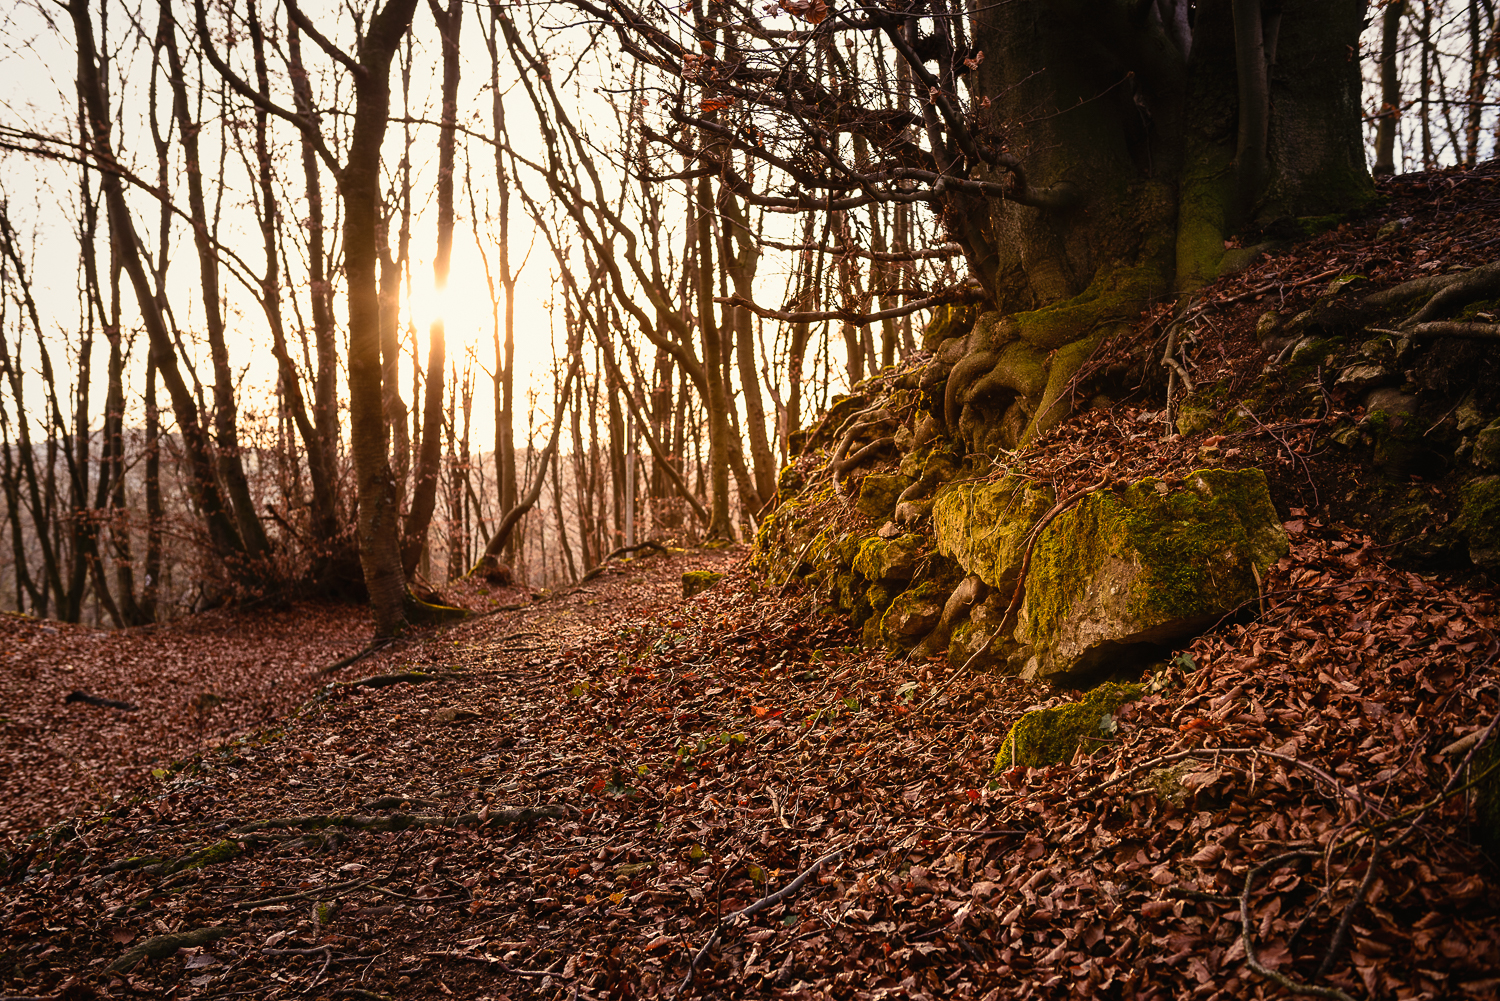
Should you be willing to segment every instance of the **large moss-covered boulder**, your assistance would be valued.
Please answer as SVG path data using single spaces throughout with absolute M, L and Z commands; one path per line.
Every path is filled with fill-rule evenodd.
M 1028 574 L 1016 639 L 1021 643 L 1021 675 L 1032 678 L 1103 670 L 1139 651 L 1142 644 L 1165 645 L 1192 635 L 1258 598 L 1259 576 L 1289 550 L 1262 471 L 1253 470 L 1201 470 L 1176 483 L 1150 478 L 1119 490 L 1098 490 L 1055 519 L 1039 537 Z
M 997 771 L 1017 764 L 1034 767 L 1069 761 L 1081 745 L 1089 752 L 1105 741 L 1113 731 L 1108 719 L 1121 705 L 1140 697 L 1142 686 L 1106 683 L 1091 690 L 1079 701 L 1029 712 L 1020 717 L 1007 733 L 994 763 Z
M 967 571 L 994 588 L 1013 583 L 1024 555 L 1028 537 L 1035 523 L 1055 503 L 1052 489 L 1017 477 L 1008 476 L 998 481 L 954 484 L 942 490 L 933 504 L 932 519 L 936 546 L 939 552 L 956 560 Z

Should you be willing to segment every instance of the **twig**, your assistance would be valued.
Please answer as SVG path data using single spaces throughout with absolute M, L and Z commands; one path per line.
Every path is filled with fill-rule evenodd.
M 807 542 L 792 565 L 778 592 L 777 597 L 784 596 L 798 568 L 814 544 L 820 536 L 814 535 Z
M 1247 963 L 1252 970 L 1295 994 L 1334 998 L 1344 1001 L 1355 1001 L 1350 995 L 1336 988 L 1327 988 L 1301 983 L 1263 965 L 1259 962 L 1253 941 L 1249 899 L 1254 879 L 1263 872 L 1277 867 L 1295 858 L 1320 856 L 1322 852 L 1310 851 L 1292 851 L 1274 857 L 1254 867 L 1247 872 L 1243 891 L 1239 899 L 1242 929 L 1242 941 Z
M 375 640 L 358 652 L 333 663 L 314 672 L 312 676 L 319 677 L 334 673 L 359 661 L 383 649 L 396 641 L 397 637 L 383 637 Z
M 1345 910 L 1328 950 L 1317 972 L 1317 978 L 1324 978 L 1330 972 L 1347 936 L 1356 911 L 1363 902 L 1372 884 L 1376 872 L 1381 848 L 1379 840 L 1374 838 L 1366 874 L 1355 895 L 1350 901 Z
M 257 900 L 236 902 L 232 906 L 238 909 L 250 909 L 314 897 L 326 893 L 357 889 L 374 882 L 373 878 L 368 880 L 356 880 L 343 883 L 321 886 L 304 891 Z
M 783 888 L 721 919 L 708 939 L 692 960 L 686 975 L 674 993 L 674 997 L 679 996 L 691 986 L 697 969 L 721 935 L 726 925 L 737 920 L 747 918 L 761 911 L 769 908 L 794 895 L 825 865 L 832 865 L 841 859 L 846 850 L 840 849 L 821 857 Z

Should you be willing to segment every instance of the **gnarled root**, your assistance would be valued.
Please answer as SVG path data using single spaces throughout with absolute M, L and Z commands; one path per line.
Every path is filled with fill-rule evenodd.
M 986 597 L 990 589 L 977 575 L 968 575 L 955 589 L 946 601 L 942 614 L 937 625 L 912 651 L 912 656 L 920 659 L 936 654 L 947 646 L 954 630 L 975 605 Z

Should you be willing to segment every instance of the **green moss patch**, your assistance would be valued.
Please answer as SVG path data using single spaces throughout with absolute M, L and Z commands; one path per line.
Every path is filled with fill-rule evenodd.
M 1456 525 L 1467 537 L 1470 558 L 1476 566 L 1489 570 L 1500 568 L 1500 477 L 1490 476 L 1473 480 L 1465 486 L 1462 492 L 1462 505 Z
M 936 547 L 940 553 L 957 561 L 966 572 L 977 575 L 987 584 L 997 587 L 1013 584 L 1023 558 L 1027 539 L 1035 523 L 1056 502 L 1052 489 L 1015 477 L 1007 477 L 996 482 L 956 484 L 940 492 L 933 505 L 932 516 Z
M 870 581 L 889 580 L 902 581 L 911 580 L 916 574 L 924 538 L 915 534 L 906 534 L 893 539 L 873 537 L 862 542 L 853 562 L 853 569 Z
M 1081 745 L 1089 752 L 1109 738 L 1101 726 L 1122 704 L 1140 698 L 1142 686 L 1107 683 L 1090 690 L 1080 701 L 1026 713 L 1011 726 L 995 759 L 995 770 L 1001 770 L 1017 764 L 1036 767 L 1070 760 Z
M 690 598 L 707 590 L 724 577 L 725 574 L 711 571 L 700 570 L 684 572 L 681 578 L 684 598 Z

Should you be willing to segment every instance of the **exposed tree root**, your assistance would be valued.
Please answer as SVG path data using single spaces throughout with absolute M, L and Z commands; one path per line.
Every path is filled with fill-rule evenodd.
M 1500 262 L 1461 273 L 1430 297 L 1422 307 L 1402 324 L 1403 329 L 1423 324 L 1445 315 L 1450 315 L 1471 303 L 1492 297 L 1500 292 Z
M 648 540 L 637 545 L 616 548 L 606 555 L 599 565 L 586 572 L 580 580 L 580 584 L 588 582 L 604 573 L 609 562 L 623 556 L 649 549 L 664 555 L 668 554 L 667 548 L 657 540 Z
M 129 950 L 104 969 L 108 973 L 127 971 L 147 958 L 160 959 L 171 955 L 181 948 L 205 945 L 238 931 L 234 926 L 216 926 L 169 934 L 151 938 Z
M 492 810 L 448 816 L 395 813 L 381 817 L 357 815 L 310 815 L 257 820 L 234 828 L 231 834 L 240 835 L 268 830 L 298 830 L 310 832 L 333 828 L 395 832 L 415 828 L 458 827 L 472 825 L 482 828 L 521 825 L 544 819 L 565 819 L 578 815 L 574 808 L 561 804 Z
M 1500 325 L 1494 324 L 1453 321 L 1434 321 L 1416 324 L 1397 332 L 1399 336 L 1414 337 L 1452 337 L 1456 338 L 1488 340 L 1500 339 Z
M 359 661 L 385 648 L 395 641 L 395 637 L 382 637 L 375 640 L 359 651 L 314 672 L 314 676 L 324 676 L 334 673 Z

